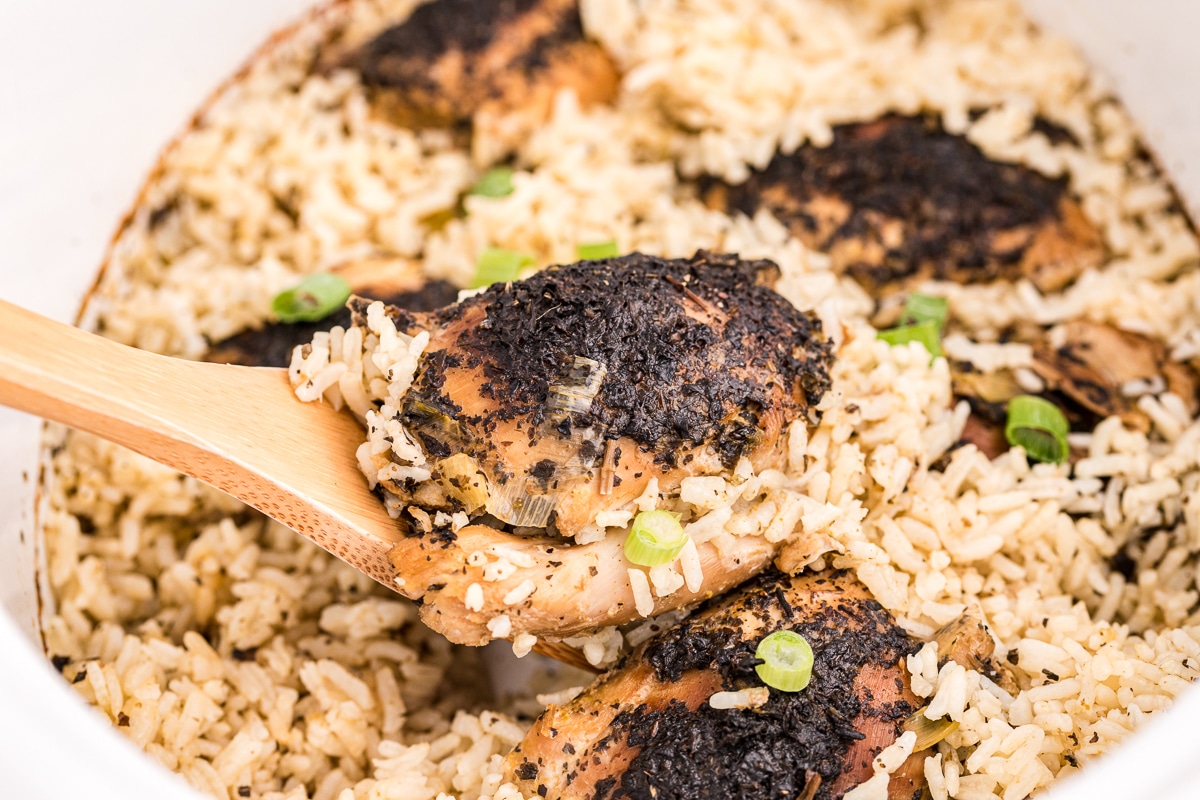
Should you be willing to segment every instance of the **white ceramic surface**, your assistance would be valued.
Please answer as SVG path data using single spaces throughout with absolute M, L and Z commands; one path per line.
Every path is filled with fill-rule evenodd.
M 161 147 L 176 133 L 207 94 L 274 30 L 300 14 L 307 0 L 61 0 L 43 3 L 7 1 L 0 8 L 0 296 L 63 320 L 72 318 L 102 258 L 107 241 Z M 91 800 L 197 800 L 187 786 L 138 752 L 75 696 L 43 659 L 37 645 L 32 518 L 40 425 L 35 420 L 0 409 L 0 728 L 0 798 L 87 798 Z M 1193 32 L 1200 28 L 1200 5 L 1193 0 L 1027 0 L 1032 12 L 1049 27 L 1070 34 L 1107 71 L 1195 211 L 1200 209 L 1200 106 L 1192 77 L 1200 73 L 1200 52 Z M 1053 800 L 1124 800 L 1131 797 L 1176 800 L 1200 797 L 1200 692 L 1191 691 L 1171 711 L 1150 723 L 1119 752 L 1045 795 Z

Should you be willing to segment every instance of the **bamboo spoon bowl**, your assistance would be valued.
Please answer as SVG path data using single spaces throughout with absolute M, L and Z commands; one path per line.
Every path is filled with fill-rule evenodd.
M 369 489 L 355 453 L 365 434 L 357 419 L 324 403 L 302 403 L 294 396 L 285 369 L 249 367 L 188 361 L 135 349 L 47 318 L 0 300 L 0 404 L 99 436 L 217 488 L 283 524 L 395 592 L 397 573 L 387 554 L 406 534 Z M 559 643 L 539 641 L 536 650 L 566 663 L 589 669 L 580 652 Z

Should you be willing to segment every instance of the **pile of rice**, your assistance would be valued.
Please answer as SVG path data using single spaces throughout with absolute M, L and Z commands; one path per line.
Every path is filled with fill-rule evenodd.
M 1066 177 L 1111 251 L 1106 265 L 1060 294 L 1042 296 L 1031 284 L 938 287 L 966 335 L 946 340 L 947 353 L 987 369 L 1027 367 L 1028 348 L 996 343 L 998 331 L 1015 320 L 1055 323 L 1083 316 L 1163 338 L 1179 360 L 1200 356 L 1200 250 L 1167 185 L 1141 151 L 1131 121 L 1069 46 L 1032 28 L 1015 5 L 992 0 L 582 0 L 585 26 L 607 47 L 626 76 L 613 106 L 585 110 L 564 94 L 549 121 L 515 152 L 514 193 L 504 198 L 467 197 L 467 215 L 434 231 L 425 220 L 453 206 L 484 168 L 442 131 L 403 131 L 373 117 L 354 74 L 309 74 L 314 52 L 331 28 L 358 40 L 409 13 L 411 0 L 344 0 L 322 10 L 228 84 L 165 156 L 117 241 L 86 316 L 106 336 L 147 349 L 195 359 L 214 341 L 267 320 L 271 298 L 306 274 L 364 255 L 419 257 L 429 274 L 467 284 L 483 247 L 532 252 L 540 265 L 571 262 L 578 244 L 614 239 L 621 249 L 680 258 L 702 248 L 774 259 L 784 270 L 781 292 L 800 307 L 816 309 L 838 343 L 836 371 L 821 425 L 806 438 L 804 467 L 788 470 L 785 488 L 806 498 L 786 567 L 811 561 L 808 536 L 822 537 L 832 549 L 809 566 L 851 567 L 912 635 L 924 639 L 971 607 L 983 613 L 1021 690 L 1014 696 L 926 647 L 908 660 L 915 691 L 960 726 L 924 762 L 933 798 L 1019 800 L 1112 747 L 1200 676 L 1200 507 L 1200 427 L 1169 392 L 1139 397 L 1153 429 L 1141 434 L 1112 419 L 1071 440 L 1087 454 L 1073 466 L 1030 465 L 1018 449 L 990 461 L 972 447 L 954 449 L 967 409 L 953 404 L 947 367 L 916 346 L 888 348 L 864 321 L 872 302 L 767 214 L 730 217 L 704 208 L 685 179 L 704 171 L 738 180 L 781 148 L 829 141 L 832 125 L 894 111 L 937 110 L 949 130 L 965 133 L 991 156 Z M 213 490 L 93 437 L 53 429 L 43 507 L 46 651 L 68 680 L 138 746 L 212 796 L 336 800 L 519 797 L 499 776 L 499 758 L 523 735 L 530 700 L 493 712 L 478 654 L 449 645 L 417 623 L 413 607 L 298 537 Z M 1081 147 L 1056 146 L 1031 127 L 1036 114 L 1071 130 Z M 861 793 L 876 798 L 882 779 Z

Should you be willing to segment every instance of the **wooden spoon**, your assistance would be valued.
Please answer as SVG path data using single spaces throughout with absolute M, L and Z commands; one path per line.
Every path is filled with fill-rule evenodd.
M 281 522 L 395 592 L 397 573 L 387 553 L 405 534 L 370 491 L 354 454 L 366 437 L 357 419 L 324 403 L 302 403 L 294 396 L 285 369 L 246 367 L 187 361 L 135 349 L 51 320 L 0 300 L 0 404 L 83 430 L 123 446 L 213 486 Z M 536 650 L 566 663 L 589 669 L 581 653 L 563 644 L 539 641 Z

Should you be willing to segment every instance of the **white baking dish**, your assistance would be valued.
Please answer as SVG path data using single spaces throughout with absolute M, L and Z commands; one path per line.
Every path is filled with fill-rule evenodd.
M 170 4 L 148 0 L 61 0 L 54 4 L 11 3 L 0 6 L 0 229 L 0 297 L 60 319 L 72 319 L 101 259 L 108 239 L 159 151 L 215 86 L 276 29 L 301 13 L 308 0 L 174 0 Z M 99 715 L 88 710 L 45 661 L 38 644 L 33 521 L 40 421 L 0 409 L 0 619 L 0 797 L 129 800 L 198 797 L 183 783 L 134 749 Z M 1194 31 L 1200 28 L 1200 7 L 1191 0 L 1164 0 L 1135 4 L 1118 0 L 1029 0 L 1028 7 L 1044 24 L 1073 37 L 1110 76 L 1194 213 L 1200 208 L 1200 106 L 1190 77 L 1200 73 L 1200 51 L 1194 45 Z M 1114 754 L 1048 794 L 1055 800 L 1098 800 L 1134 797 L 1178 800 L 1200 795 L 1200 691 L 1193 691 Z

